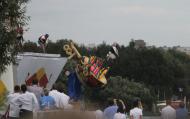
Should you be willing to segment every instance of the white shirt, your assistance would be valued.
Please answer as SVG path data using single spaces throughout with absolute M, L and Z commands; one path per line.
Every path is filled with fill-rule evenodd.
M 65 95 L 67 94 L 62 93 L 58 94 L 60 95 L 60 103 L 59 101 L 60 105 L 60 108 L 63 108 L 68 109 L 72 107 L 70 107 L 71 105 L 69 103 L 69 98 L 70 100 L 69 96 Z
M 10 104 L 10 108 L 9 115 L 11 117 L 19 117 L 19 114 L 20 110 L 19 106 L 14 100 L 14 98 L 18 98 L 16 97 L 20 96 L 20 93 L 11 93 L 13 94 L 9 94 L 8 97 L 8 103 Z
M 136 107 L 130 110 L 130 116 L 133 116 L 134 119 L 140 119 L 140 116 L 142 116 L 142 109 Z
M 164 107 L 161 112 L 161 119 L 176 119 L 176 112 L 174 108 L 172 108 L 169 104 L 168 106 Z
M 119 112 L 115 114 L 113 119 L 126 119 L 126 115 L 122 113 L 119 113 Z
M 52 96 L 54 98 L 56 107 L 59 108 L 69 109 L 73 107 L 69 104 L 69 98 L 70 100 L 69 96 L 66 95 L 66 94 L 58 92 L 57 90 L 52 90 L 51 92 L 50 90 L 49 96 Z
M 103 119 L 103 112 L 101 110 L 97 110 L 94 112 L 96 119 Z
M 59 108 L 59 104 L 60 96 L 58 91 L 57 90 L 53 90 L 49 92 L 49 96 L 52 96 L 54 98 L 55 102 L 55 106 L 58 108 Z
M 20 96 L 19 96 L 13 100 L 17 103 L 19 104 L 17 105 L 21 105 L 21 109 L 24 109 L 30 111 L 35 111 L 39 109 L 39 107 L 38 102 L 36 96 L 32 93 L 27 91 L 24 93 L 20 94 Z

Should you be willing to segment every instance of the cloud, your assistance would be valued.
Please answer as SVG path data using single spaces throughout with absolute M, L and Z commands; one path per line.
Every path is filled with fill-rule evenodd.
M 126 16 L 135 14 L 135 15 L 150 16 L 160 16 L 167 15 L 168 13 L 168 11 L 166 9 L 153 7 L 145 6 L 138 5 L 135 5 L 131 6 L 124 6 L 120 7 L 122 6 L 113 9 L 113 13 L 120 15 L 124 15 Z

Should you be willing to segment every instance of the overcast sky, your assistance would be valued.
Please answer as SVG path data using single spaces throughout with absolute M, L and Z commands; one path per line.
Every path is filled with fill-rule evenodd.
M 28 32 L 24 34 L 25 40 L 37 41 L 38 37 L 42 34 L 47 33 L 50 35 L 50 39 L 54 41 L 64 38 L 72 39 L 76 42 L 82 44 L 90 44 L 94 43 L 97 44 L 101 43 L 105 41 L 110 44 L 114 42 L 118 42 L 120 44 L 128 45 L 130 39 L 142 39 L 150 45 L 163 46 L 165 45 L 170 46 L 174 46 L 178 45 L 183 46 L 190 46 L 190 0 L 31 0 L 28 5 L 27 9 L 27 13 L 31 18 L 27 27 L 30 28 Z

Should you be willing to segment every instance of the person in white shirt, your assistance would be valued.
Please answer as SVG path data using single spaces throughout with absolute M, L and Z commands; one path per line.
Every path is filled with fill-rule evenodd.
M 53 97 L 54 101 L 55 99 L 55 104 L 56 108 L 57 108 L 61 107 L 59 106 L 60 102 L 59 103 L 60 97 L 59 92 L 58 92 L 55 84 L 54 83 L 50 92 L 49 91 L 49 96 Z
M 117 100 L 117 107 L 118 105 L 117 114 L 116 112 L 113 119 L 126 119 L 125 108 L 125 106 L 122 100 Z
M 134 108 L 130 110 L 130 119 L 142 119 L 142 115 L 144 115 L 142 113 L 142 109 L 139 108 L 139 102 L 140 101 L 136 100 L 133 102 L 133 106 Z
M 18 119 L 19 118 L 19 114 L 20 110 L 19 106 L 14 100 L 14 98 L 18 98 L 16 97 L 20 96 L 20 86 L 16 85 L 14 88 L 14 93 L 9 94 L 7 98 L 8 98 L 8 102 L 10 106 L 9 114 L 9 118 L 12 119 Z
M 20 111 L 20 115 L 21 119 L 27 119 L 25 118 L 29 119 L 32 119 L 33 117 L 33 111 L 37 111 L 39 108 L 38 102 L 36 96 L 32 93 L 27 91 L 27 88 L 25 84 L 21 85 L 21 88 L 22 94 L 13 100 L 19 105 L 20 105 L 21 109 Z
M 56 108 L 65 109 L 71 109 L 72 107 L 73 106 L 69 104 L 69 98 L 70 100 L 69 96 L 68 96 L 62 92 L 60 92 L 57 90 L 57 86 L 55 84 L 52 86 L 52 90 L 49 92 L 49 96 L 52 96 L 54 98 L 55 102 L 55 104 Z
M 176 111 L 171 105 L 171 101 L 169 98 L 167 101 L 166 99 L 166 104 L 167 106 L 162 109 L 161 112 L 161 119 L 176 119 Z
M 72 105 L 70 104 L 69 103 L 70 97 L 62 92 L 59 92 L 60 98 L 60 108 L 68 109 L 72 109 Z
M 99 109 L 95 111 L 94 110 L 94 114 L 96 118 L 94 119 L 103 119 L 103 112 Z

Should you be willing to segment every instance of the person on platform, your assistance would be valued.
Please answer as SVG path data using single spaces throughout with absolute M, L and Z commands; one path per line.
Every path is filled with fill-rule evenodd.
M 13 100 L 16 98 L 20 96 L 20 86 L 16 85 L 14 88 L 14 93 L 9 94 L 7 98 L 8 98 L 8 104 L 10 105 L 9 118 L 12 119 L 18 119 L 19 118 L 19 114 L 20 110 L 19 105 Z
M 114 43 L 111 47 L 109 51 L 106 56 L 106 59 L 103 64 L 104 67 L 111 67 L 114 63 L 115 65 L 116 61 L 119 56 L 118 48 L 118 44 L 116 43 Z
M 118 56 L 119 58 L 118 47 L 118 46 L 115 42 L 110 49 L 106 57 L 107 57 L 107 60 L 115 60 Z
M 47 34 L 40 36 L 38 40 L 38 42 L 40 46 L 43 50 L 44 54 L 46 52 L 45 47 L 46 49 L 46 43 L 48 39 L 49 35 L 50 34 Z

